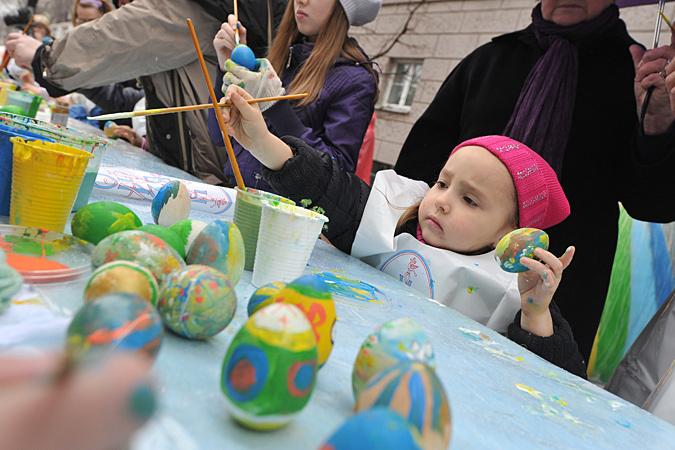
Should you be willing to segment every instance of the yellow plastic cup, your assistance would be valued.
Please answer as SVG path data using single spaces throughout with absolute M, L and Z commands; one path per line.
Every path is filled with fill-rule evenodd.
M 59 232 L 63 231 L 84 176 L 85 170 L 92 155 L 91 153 L 60 144 L 40 141 L 27 141 L 17 136 L 9 139 L 13 144 L 13 164 L 12 187 L 10 205 L 10 223 L 20 225 L 40 228 Z

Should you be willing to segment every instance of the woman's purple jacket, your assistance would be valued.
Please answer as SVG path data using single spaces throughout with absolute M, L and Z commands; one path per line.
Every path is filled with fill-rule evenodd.
M 293 106 L 289 101 L 279 101 L 263 114 L 271 132 L 280 137 L 293 136 L 302 139 L 312 147 L 328 154 L 337 161 L 342 169 L 349 172 L 354 172 L 365 133 L 373 113 L 377 87 L 376 79 L 366 68 L 350 60 L 340 57 L 329 71 L 323 88 L 317 100 L 306 106 Z M 234 151 L 246 186 L 270 191 L 271 187 L 261 177 L 261 165 L 255 158 L 233 139 Z M 288 66 L 281 77 L 284 87 L 288 87 L 301 67 L 312 51 L 313 44 L 308 42 L 300 42 L 292 46 Z M 208 122 L 209 132 L 214 143 L 220 146 L 224 145 L 213 110 L 209 110 Z M 224 172 L 226 179 L 232 187 L 236 184 L 229 160 L 225 165 Z M 219 94 L 222 83 L 222 73 L 218 74 L 216 90 Z

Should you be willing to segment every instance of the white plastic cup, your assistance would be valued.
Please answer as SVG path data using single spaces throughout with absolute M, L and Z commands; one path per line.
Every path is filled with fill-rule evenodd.
M 303 273 L 318 238 L 328 218 L 321 214 L 293 205 L 277 202 L 267 202 L 263 205 L 252 279 L 252 283 L 256 288 L 274 281 L 288 282 L 297 278 Z

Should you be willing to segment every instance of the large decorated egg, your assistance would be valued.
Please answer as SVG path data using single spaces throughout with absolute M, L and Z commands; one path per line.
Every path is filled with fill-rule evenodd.
M 171 246 L 158 237 L 142 231 L 132 230 L 114 234 L 102 240 L 94 249 L 91 256 L 92 264 L 95 268 L 109 262 L 123 260 L 135 262 L 151 271 L 161 286 L 167 275 L 186 266 L 185 262 Z
M 161 320 L 154 306 L 145 300 L 131 294 L 119 293 L 105 295 L 83 305 L 74 316 L 67 330 L 66 352 L 73 361 L 89 363 L 98 361 L 116 351 L 122 351 L 141 352 L 153 358 L 159 350 L 162 336 L 162 325 Z
M 522 228 L 513 231 L 504 236 L 497 244 L 495 252 L 495 257 L 501 268 L 506 271 L 513 273 L 524 272 L 530 270 L 519 262 L 522 257 L 533 258 L 535 249 L 540 248 L 547 250 L 549 245 L 549 237 L 547 233 L 541 230 L 534 228 Z
M 281 302 L 296 305 L 303 311 L 312 325 L 317 342 L 319 368 L 323 366 L 329 357 L 333 347 L 332 331 L 336 321 L 335 305 L 332 296 L 328 287 L 318 275 L 306 275 L 293 280 L 276 294 L 271 296 L 259 302 L 261 296 L 254 294 L 249 302 L 248 308 L 249 314 L 275 302 Z M 270 291 L 275 289 L 271 286 Z M 252 301 L 257 303 L 252 305 Z
M 134 212 L 124 205 L 115 202 L 107 201 L 101 201 L 88 204 L 82 208 L 73 216 L 71 224 L 71 230 L 73 235 L 83 240 L 96 244 L 109 235 L 122 231 L 135 229 L 141 226 L 142 222 Z
M 183 255 L 187 255 L 188 250 L 196 238 L 207 225 L 206 223 L 198 220 L 188 219 L 179 221 L 169 227 L 173 231 L 177 234 L 181 241 L 184 248 Z
M 129 261 L 114 261 L 103 265 L 94 271 L 87 284 L 84 291 L 84 299 L 86 303 L 107 294 L 114 293 L 126 293 L 133 294 L 149 302 L 153 305 L 157 304 L 157 297 L 159 292 L 159 288 L 156 280 L 153 274 L 146 268 L 136 263 Z
M 353 416 L 341 425 L 318 450 L 362 450 L 385 449 L 410 450 L 422 450 L 418 442 L 419 435 L 399 414 L 384 407 L 375 407 Z
M 175 180 L 167 183 L 161 187 L 153 199 L 151 207 L 152 216 L 156 224 L 168 227 L 179 221 L 189 217 L 191 208 L 191 202 L 188 190 L 184 184 L 179 181 Z
M 352 373 L 352 386 L 355 400 L 369 380 L 376 374 L 402 361 L 419 361 L 435 367 L 435 359 L 433 349 L 427 336 L 419 325 L 411 318 L 405 317 L 386 322 L 378 327 L 374 332 L 367 336 L 360 348 L 355 361 Z
M 401 415 L 419 433 L 421 446 L 425 449 L 447 449 L 449 444 L 451 435 L 451 418 L 449 405 L 445 391 L 433 368 L 423 363 L 409 362 L 402 362 L 383 371 L 373 377 L 358 397 L 355 408 L 357 412 L 377 406 L 384 406 Z
M 244 44 L 240 44 L 235 46 L 232 52 L 231 56 L 231 60 L 237 64 L 246 68 L 251 71 L 257 71 L 258 62 L 256 60 L 255 55 L 251 48 Z
M 270 304 L 270 300 L 277 296 L 281 290 L 282 290 L 286 287 L 286 283 L 276 281 L 278 282 L 272 282 L 262 286 L 255 291 L 250 298 L 247 307 L 247 312 L 249 317 L 256 311 L 262 307 L 263 303 L 266 305 Z
M 156 236 L 163 240 L 167 243 L 184 259 L 186 255 L 184 246 L 181 238 L 173 231 L 169 228 L 154 224 L 146 224 L 138 228 L 138 230 L 143 231 Z
M 242 236 L 237 226 L 233 223 L 220 220 L 215 220 L 204 228 L 194 241 L 188 252 L 186 260 L 190 264 L 200 264 L 216 268 L 227 275 L 232 283 L 233 287 L 239 282 L 244 269 L 244 245 Z
M 162 319 L 166 326 L 174 332 L 182 336 L 193 339 L 205 339 L 215 335 L 224 329 L 231 321 L 235 313 L 237 301 L 235 293 L 227 277 L 217 270 L 207 266 L 191 265 L 169 275 L 166 279 L 160 294 L 157 306 Z
M 308 402 L 315 385 L 317 370 L 317 359 L 316 340 L 311 326 L 303 312 L 295 306 L 276 302 L 253 314 L 234 337 L 224 359 L 221 375 L 221 386 L 229 410 L 234 418 L 243 425 L 256 430 L 269 430 L 282 427 L 301 411 Z

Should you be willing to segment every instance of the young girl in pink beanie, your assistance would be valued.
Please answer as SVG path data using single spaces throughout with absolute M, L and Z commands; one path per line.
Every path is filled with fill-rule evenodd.
M 524 227 L 548 228 L 562 222 L 570 213 L 569 204 L 553 170 L 539 155 L 522 143 L 503 136 L 485 136 L 465 141 L 454 149 L 431 189 L 426 183 L 403 178 L 392 171 L 378 172 L 372 189 L 354 175 L 343 171 L 331 157 L 312 148 L 299 139 L 290 137 L 278 138 L 268 131 L 259 109 L 246 103 L 250 95 L 238 86 L 230 86 L 227 92 L 234 106 L 224 114 L 233 135 L 264 167 L 262 175 L 275 191 L 298 202 L 307 199 L 324 210 L 330 220 L 325 235 L 336 247 L 399 279 L 424 294 L 500 332 L 555 364 L 583 376 L 584 364 L 569 326 L 552 300 L 565 269 L 572 261 L 575 249 L 571 247 L 559 258 L 541 248 L 535 251 L 536 259 L 522 258 L 519 262 L 530 270 L 517 275 L 502 271 L 494 257 L 494 249 L 501 237 L 513 230 Z

